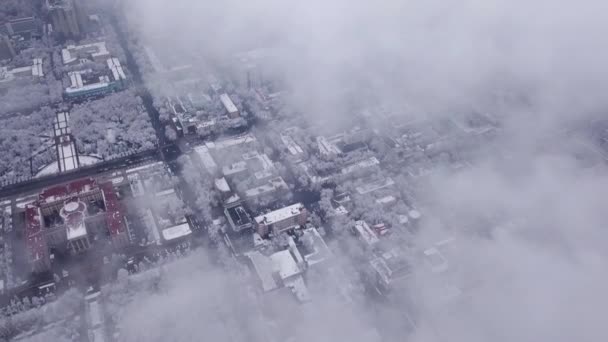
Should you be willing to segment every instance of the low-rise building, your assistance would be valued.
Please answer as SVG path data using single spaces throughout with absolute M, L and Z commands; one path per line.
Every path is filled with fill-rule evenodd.
M 256 226 L 258 233 L 262 236 L 267 236 L 270 232 L 277 234 L 284 231 L 304 225 L 306 222 L 308 214 L 306 208 L 301 203 L 297 203 L 256 217 L 255 218 Z
M 352 228 L 353 233 L 354 233 L 365 246 L 371 247 L 378 243 L 379 239 L 376 233 L 369 226 L 365 221 L 360 220 L 356 221 Z
M 0 67 L 0 88 L 4 85 L 9 85 L 15 81 L 22 81 L 35 82 L 39 80 L 44 77 L 43 64 L 43 60 L 40 58 L 36 58 L 32 60 L 32 65 L 23 67 L 15 68 L 10 69 L 6 67 Z
M 239 110 L 238 109 L 228 94 L 225 93 L 220 95 L 220 100 L 227 114 L 230 118 L 235 118 L 240 116 Z
M 73 71 L 68 73 L 70 80 L 70 86 L 66 88 L 64 94 L 66 98 L 76 98 L 103 95 L 115 91 L 123 89 L 126 85 L 126 76 L 118 58 L 111 58 L 106 61 L 109 70 L 108 74 L 99 74 L 90 69 L 78 71 Z
M 80 45 L 69 45 L 61 51 L 63 65 L 75 65 L 83 62 L 90 61 L 101 63 L 103 63 L 110 58 L 110 53 L 107 48 L 105 41 L 98 42 Z
M 25 207 L 25 236 L 28 259 L 34 271 L 44 271 L 50 269 L 50 247 L 66 249 L 76 254 L 88 250 L 97 236 L 109 236 L 115 248 L 121 248 L 128 244 L 129 240 L 125 225 L 123 209 L 111 182 L 98 184 L 93 178 L 86 178 L 46 189 L 40 193 L 37 200 Z

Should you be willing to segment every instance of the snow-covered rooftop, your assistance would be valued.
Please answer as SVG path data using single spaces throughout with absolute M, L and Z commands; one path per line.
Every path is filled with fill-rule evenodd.
M 379 240 L 376 234 L 369 226 L 365 221 L 359 220 L 361 221 L 356 221 L 354 227 L 355 231 L 360 239 L 362 241 L 368 245 L 372 245 L 379 242 Z
M 6 67 L 0 67 L 0 82 L 9 82 L 15 80 L 16 78 L 31 77 L 43 77 L 44 73 L 42 67 L 43 60 L 39 58 L 34 58 L 31 66 L 20 67 L 11 69 L 9 69 Z
M 310 302 L 311 298 L 307 287 L 302 276 L 298 276 L 294 278 L 285 281 L 285 286 L 288 287 L 300 302 Z
M 263 223 L 268 225 L 285 220 L 291 218 L 300 214 L 304 208 L 304 207 L 301 203 L 297 203 L 268 213 L 256 217 L 255 220 L 259 225 Z
M 297 144 L 291 136 L 283 134 L 281 134 L 281 139 L 283 143 L 284 143 L 291 155 L 296 155 L 301 154 L 304 152 L 302 148 Z
M 225 176 L 230 176 L 243 172 L 247 170 L 247 165 L 246 161 L 242 160 L 226 166 L 222 166 L 222 174 Z
M 362 160 L 356 163 L 350 165 L 342 169 L 341 173 L 344 174 L 348 174 L 353 172 L 359 169 L 361 169 L 373 166 L 379 164 L 379 160 L 375 157 L 371 157 Z
M 218 167 L 213 158 L 209 152 L 209 148 L 206 146 L 198 146 L 194 148 L 195 152 L 201 160 L 202 163 L 209 173 L 213 173 L 212 174 L 216 172 Z
M 307 248 L 312 248 L 312 251 L 309 251 L 309 253 L 304 255 L 304 259 L 309 266 L 316 264 L 324 260 L 331 255 L 331 252 L 326 244 L 324 240 L 319 233 L 315 227 L 304 230 L 303 240 L 308 241 L 304 244 L 308 244 Z
M 97 82 L 88 84 L 84 84 L 82 77 L 82 75 L 88 73 L 93 72 L 89 68 L 88 70 L 78 71 L 73 71 L 68 73 L 70 80 L 70 86 L 65 89 L 65 92 L 68 94 L 79 92 L 105 88 L 110 86 L 110 79 L 106 76 L 100 76 Z
M 318 146 L 321 154 L 325 155 L 338 154 L 342 152 L 337 146 L 329 141 L 324 137 L 320 135 L 317 139 Z
M 357 187 L 356 189 L 359 194 L 364 194 L 378 190 L 392 185 L 395 184 L 393 180 L 389 177 L 390 178 L 385 178 Z
M 67 232 L 67 238 L 68 240 L 72 240 L 80 238 L 87 235 L 87 231 L 83 220 L 78 225 L 74 226 L 68 226 L 66 230 Z
M 251 198 L 270 193 L 279 190 L 285 190 L 289 189 L 288 185 L 283 179 L 281 176 L 268 180 L 268 182 L 259 186 L 249 189 L 245 191 L 245 195 L 249 198 Z
M 222 103 L 227 112 L 230 114 L 238 112 L 238 110 L 237 108 L 231 99 L 228 94 L 225 93 L 220 95 L 220 100 Z
M 70 45 L 63 49 L 62 50 L 62 58 L 63 64 L 70 64 L 75 62 L 79 60 L 80 55 L 84 54 L 88 54 L 94 59 L 108 57 L 111 55 L 107 49 L 106 44 L 103 40 L 102 42 L 99 42 L 81 45 Z
M 126 76 L 124 72 L 123 68 L 118 58 L 110 58 L 106 60 L 108 67 L 111 71 L 114 79 L 115 81 L 126 80 Z
M 390 195 L 389 195 L 376 199 L 376 203 L 383 205 L 385 205 L 393 203 L 397 200 L 394 196 Z
M 264 291 L 270 291 L 279 288 L 273 276 L 274 269 L 272 260 L 258 251 L 254 251 L 246 254 L 251 261 L 254 268 L 261 282 Z
M 178 225 L 164 229 L 162 232 L 163 239 L 166 241 L 170 241 L 176 239 L 190 235 L 192 232 L 188 223 L 184 223 L 179 225 Z
M 212 141 L 206 143 L 206 147 L 210 150 L 214 149 L 218 150 L 244 144 L 252 143 L 256 141 L 256 139 L 253 135 L 249 134 L 245 134 L 240 136 L 214 142 Z
M 222 178 L 216 178 L 215 181 L 215 186 L 219 191 L 224 192 L 230 192 L 231 190 L 229 185 L 224 177 L 220 177 Z
M 280 277 L 284 280 L 296 275 L 300 274 L 302 271 L 296 262 L 293 256 L 289 250 L 284 250 L 274 253 L 270 257 L 273 263 L 273 269 L 278 273 Z

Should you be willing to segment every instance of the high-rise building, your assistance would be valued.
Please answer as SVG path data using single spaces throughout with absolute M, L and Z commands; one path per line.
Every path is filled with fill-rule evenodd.
M 65 37 L 74 38 L 82 36 L 86 25 L 86 16 L 79 4 L 78 0 L 46 0 L 46 5 L 49 15 L 49 19 L 53 27 L 54 32 L 62 35 Z
M 9 59 L 13 58 L 15 55 L 15 51 L 12 43 L 10 39 L 7 35 L 1 34 L 0 35 L 0 60 Z

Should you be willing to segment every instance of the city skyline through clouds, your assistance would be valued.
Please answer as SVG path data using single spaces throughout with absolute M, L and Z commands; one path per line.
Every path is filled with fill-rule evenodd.
M 7 156 L 0 163 L 0 341 L 49 341 L 390 342 L 560 342 L 608 340 L 603 308 L 608 306 L 608 200 L 608 42 L 607 1 L 558 2 L 545 0 L 307 0 L 76 0 L 8 1 L 0 6 L 0 150 Z
M 423 309 L 424 324 L 414 333 L 411 340 L 502 341 L 595 341 L 608 336 L 597 311 L 607 300 L 600 289 L 608 280 L 602 269 L 607 256 L 602 247 L 607 238 L 601 227 L 606 220 L 602 196 L 607 178 L 584 169 L 565 150 L 548 157 L 529 150 L 539 148 L 537 138 L 542 134 L 551 134 L 585 118 L 605 115 L 607 70 L 603 65 L 608 49 L 600 35 L 607 30 L 600 13 L 607 5 L 600 1 L 586 1 L 582 4 L 560 4 L 544 1 L 383 1 L 279 2 L 269 1 L 211 3 L 181 0 L 167 8 L 159 2 L 134 2 L 134 21 L 144 37 L 172 49 L 174 45 L 163 37 L 176 37 L 178 52 L 192 49 L 220 57 L 247 47 L 256 36 L 279 52 L 272 67 L 292 87 L 294 99 L 303 116 L 313 124 L 319 120 L 336 125 L 349 124 L 349 103 L 365 97 L 403 110 L 400 114 L 415 118 L 471 110 L 496 112 L 503 118 L 508 132 L 500 149 L 514 154 L 512 163 L 492 164 L 492 156 L 480 156 L 482 166 L 455 176 L 448 173 L 437 177 L 427 195 L 442 204 L 439 210 L 460 212 L 468 220 L 500 211 L 518 223 L 516 229 L 484 239 L 471 238 L 460 222 L 446 222 L 436 229 L 439 236 L 456 234 L 463 243 L 463 276 L 479 283 L 470 290 L 468 302 L 442 315 Z M 422 307 L 430 301 L 421 287 Z M 370 125 L 386 125 L 371 118 Z

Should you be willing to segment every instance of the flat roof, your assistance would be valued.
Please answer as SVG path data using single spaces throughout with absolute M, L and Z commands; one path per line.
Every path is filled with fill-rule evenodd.
M 324 260 L 332 254 L 330 250 L 316 228 L 309 228 L 304 231 L 303 239 L 309 239 L 310 243 L 310 247 L 312 247 L 313 251 L 308 251 L 309 253 L 304 255 L 304 258 L 309 266 L 316 264 Z
M 368 193 L 387 187 L 395 184 L 391 177 L 387 177 L 389 178 L 385 178 L 369 183 L 365 184 L 356 188 L 357 192 L 360 194 L 364 194 Z
M 360 239 L 368 245 L 372 245 L 379 242 L 379 240 L 376 234 L 369 226 L 365 221 L 360 220 L 355 222 L 354 228 L 356 232 Z
M 87 231 L 83 220 L 78 225 L 74 226 L 68 226 L 66 229 L 67 234 L 67 238 L 68 240 L 72 240 L 80 238 L 87 235 Z
M 291 155 L 296 155 L 301 154 L 304 152 L 302 148 L 297 144 L 291 136 L 287 135 L 281 134 L 281 139 L 282 141 L 286 146 L 288 150 Z
M 341 171 L 342 174 L 347 174 L 359 169 L 361 169 L 377 165 L 381 162 L 375 157 L 370 157 L 360 161 L 343 168 Z
M 194 148 L 195 152 L 201 160 L 202 163 L 209 173 L 215 173 L 217 170 L 218 166 L 209 152 L 209 148 L 206 146 L 198 146 Z
M 178 225 L 164 229 L 162 230 L 162 234 L 163 238 L 165 241 L 169 241 L 190 235 L 192 232 L 190 227 L 188 223 L 185 223 Z
M 220 95 L 220 100 L 228 113 L 234 113 L 239 111 L 231 99 L 228 94 L 225 93 Z
M 285 189 L 284 190 L 290 189 L 287 184 L 282 177 L 278 176 L 278 177 L 268 180 L 268 182 L 259 186 L 249 189 L 245 191 L 245 195 L 250 198 L 254 197 L 273 192 L 277 190 Z
M 247 257 L 251 260 L 253 267 L 261 282 L 264 291 L 270 291 L 279 287 L 275 280 L 273 276 L 273 261 L 268 257 L 262 254 L 258 251 L 254 251 L 246 254 Z
M 124 72 L 123 68 L 118 58 L 110 58 L 106 60 L 108 67 L 111 71 L 114 79 L 115 81 L 126 80 L 126 76 Z
M 61 51 L 63 64 L 69 64 L 78 60 L 78 54 L 82 52 L 90 54 L 94 58 L 99 57 L 110 56 L 109 50 L 108 52 L 105 41 L 87 44 L 79 45 L 69 45 Z
M 218 190 L 222 192 L 229 192 L 231 191 L 230 187 L 227 182 L 224 176 L 220 178 L 216 178 L 215 181 L 215 185 Z
M 330 142 L 324 137 L 320 135 L 317 139 L 318 146 L 321 154 L 327 155 L 330 154 L 338 154 L 342 152 L 336 145 Z
M 263 223 L 268 225 L 299 215 L 305 207 L 301 203 L 297 203 L 268 213 L 256 217 L 255 220 L 259 225 Z
M 301 269 L 297 264 L 293 256 L 289 250 L 285 250 L 274 253 L 270 257 L 273 263 L 273 268 L 279 275 L 283 280 L 299 274 L 301 273 Z
M 217 150 L 250 143 L 257 141 L 257 139 L 251 134 L 248 133 L 243 135 L 222 140 L 216 141 L 211 141 L 206 143 L 205 145 L 209 150 L 216 149 Z

